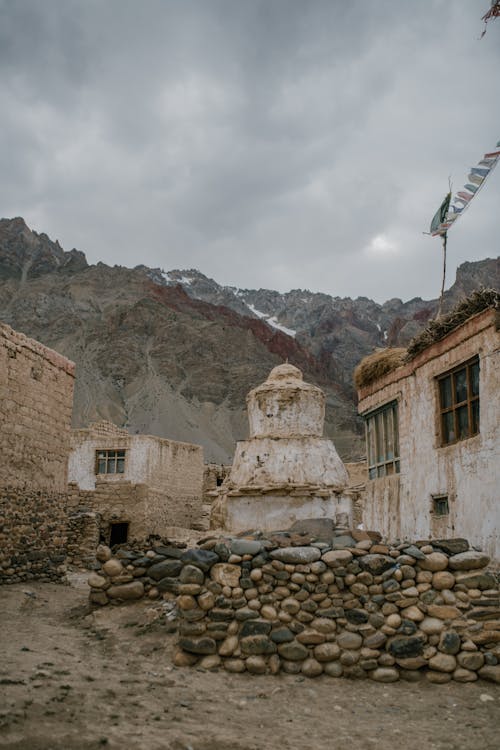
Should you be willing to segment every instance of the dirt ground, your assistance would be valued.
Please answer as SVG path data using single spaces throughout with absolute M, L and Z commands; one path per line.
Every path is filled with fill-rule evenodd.
M 71 587 L 39 583 L 5 586 L 0 589 L 0 747 L 21 750 L 93 750 L 99 748 L 127 750 L 259 750 L 308 748 L 320 750 L 347 747 L 352 750 L 386 747 L 433 750 L 491 750 L 499 748 L 500 688 L 490 683 L 432 685 L 427 682 L 380 684 L 322 677 L 310 680 L 295 676 L 252 676 L 174 668 L 169 660 L 175 638 L 160 621 L 152 622 L 147 603 L 107 608 L 88 614 L 84 576 L 73 576 Z

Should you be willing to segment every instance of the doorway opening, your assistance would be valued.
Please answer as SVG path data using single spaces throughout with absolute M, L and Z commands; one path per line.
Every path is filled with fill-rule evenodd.
M 127 542 L 128 538 L 129 522 L 122 522 L 120 523 L 112 523 L 110 527 L 110 533 L 109 546 L 112 547 L 118 544 L 123 544 Z

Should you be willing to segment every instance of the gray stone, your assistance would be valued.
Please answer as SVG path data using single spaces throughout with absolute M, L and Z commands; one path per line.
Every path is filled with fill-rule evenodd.
M 291 642 L 279 644 L 278 649 L 280 656 L 289 661 L 301 661 L 307 658 L 309 654 L 307 647 L 294 640 Z
M 395 567 L 395 562 L 394 558 L 381 554 L 368 554 L 359 558 L 358 562 L 362 569 L 369 572 L 373 575 L 380 575 L 391 568 Z
M 418 560 L 424 560 L 426 556 L 419 548 L 414 545 L 409 545 L 403 548 L 404 553 Z
M 183 566 L 182 561 L 173 559 L 174 560 L 166 560 L 151 566 L 148 571 L 148 576 L 152 578 L 156 581 L 158 581 L 165 577 L 175 577 L 179 575 Z
M 332 540 L 332 549 L 343 549 L 351 547 L 355 547 L 356 543 L 352 537 L 348 535 L 341 535 L 343 536 L 334 537 Z
M 469 547 L 469 544 L 467 540 L 462 538 L 451 538 L 449 539 L 432 540 L 432 546 L 441 550 L 450 556 L 462 553 L 468 551 Z
M 265 674 L 267 670 L 267 665 L 266 661 L 262 656 L 258 655 L 253 655 L 246 658 L 245 664 L 247 671 L 253 674 Z
M 279 644 L 282 643 L 290 642 L 294 640 L 294 636 L 290 629 L 286 627 L 281 627 L 272 631 L 270 637 L 272 641 Z
M 369 617 L 368 613 L 364 610 L 353 608 L 355 609 L 346 610 L 345 614 L 346 620 L 352 624 L 363 624 L 367 622 Z
M 457 661 L 460 666 L 465 669 L 471 671 L 476 671 L 482 668 L 485 661 L 483 653 L 479 652 L 462 652 L 457 655 Z
M 429 659 L 429 665 L 430 669 L 440 672 L 450 673 L 454 671 L 457 665 L 455 656 L 450 654 L 438 653 Z
M 345 649 L 358 649 L 361 647 L 363 640 L 362 636 L 357 633 L 353 633 L 348 631 L 344 631 L 337 636 L 337 642 L 340 648 Z
M 218 542 L 217 544 L 213 546 L 213 552 L 218 555 L 221 561 L 226 562 L 228 561 L 231 553 L 230 547 L 226 543 L 222 542 Z
M 370 673 L 370 678 L 378 682 L 387 683 L 395 682 L 399 680 L 399 674 L 397 669 L 389 667 L 379 667 Z
M 271 558 L 290 564 L 306 564 L 314 562 L 321 558 L 321 551 L 314 547 L 299 547 L 285 547 L 274 550 L 270 554 Z
M 456 574 L 456 583 L 465 585 L 468 588 L 477 588 L 481 590 L 485 590 L 497 587 L 497 582 L 495 577 L 492 573 L 484 571 L 475 573 L 471 572 L 460 572 Z
M 156 586 L 161 593 L 168 592 L 174 593 L 178 593 L 179 587 L 179 582 L 177 578 L 165 577 L 157 582 Z
M 457 654 L 460 650 L 461 646 L 461 641 L 460 637 L 456 632 L 452 631 L 444 632 L 441 635 L 438 647 L 440 651 L 444 653 L 453 655 Z
M 248 554 L 253 556 L 258 554 L 262 549 L 262 542 L 254 540 L 236 539 L 231 542 L 230 547 L 232 553 L 236 555 L 242 556 Z
M 176 559 L 180 559 L 184 553 L 185 550 L 180 548 L 168 545 L 161 545 L 153 548 L 157 555 L 160 555 Z
M 276 644 L 269 639 L 266 635 L 252 635 L 240 639 L 240 647 L 242 652 L 247 655 L 252 655 L 271 654 L 275 653 L 277 649 Z
M 242 638 L 255 635 L 268 635 L 271 630 L 271 622 L 264 620 L 260 619 L 251 620 L 245 621 L 243 625 L 240 633 L 240 637 Z
M 323 666 L 316 659 L 312 658 L 306 658 L 302 664 L 301 672 L 308 677 L 315 677 L 320 675 L 323 671 Z
M 191 564 L 199 568 L 204 572 L 206 572 L 216 563 L 220 561 L 218 555 L 211 551 L 199 549 L 192 549 L 184 552 L 181 557 L 181 561 L 185 564 Z
M 216 642 L 213 638 L 205 637 L 186 637 L 188 636 L 179 638 L 179 644 L 182 649 L 190 653 L 206 655 L 207 654 L 215 654 L 217 649 L 216 646 Z
M 425 643 L 424 638 L 417 636 L 397 636 L 390 642 L 389 649 L 390 653 L 396 658 L 405 658 L 418 656 L 422 653 Z
M 484 568 L 489 564 L 490 560 L 489 556 L 483 553 L 472 550 L 454 555 L 449 558 L 449 567 L 453 570 L 472 570 Z

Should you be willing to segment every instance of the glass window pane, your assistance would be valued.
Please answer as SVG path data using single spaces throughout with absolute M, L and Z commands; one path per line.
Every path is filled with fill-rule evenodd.
M 116 453 L 117 458 L 124 458 L 125 456 L 125 450 L 117 450 Z
M 369 469 L 369 478 L 372 479 L 376 478 L 377 474 L 377 471 L 375 467 Z
M 479 395 L 479 362 L 476 362 L 470 366 L 471 391 L 473 396 Z
M 394 441 L 393 422 L 393 418 L 392 409 L 389 409 L 384 412 L 384 425 L 386 444 L 386 460 L 394 460 Z
M 377 474 L 378 472 L 378 477 L 382 477 L 385 476 L 385 466 L 383 465 L 381 466 L 379 466 L 378 469 Z
M 442 415 L 442 427 L 443 441 L 445 444 L 450 443 L 455 441 L 454 416 L 453 412 L 449 412 Z
M 368 453 L 368 462 L 370 466 L 376 463 L 375 435 L 375 421 L 373 417 L 370 417 L 367 422 L 367 431 Z
M 117 458 L 117 473 L 124 473 L 124 468 L 125 462 L 123 458 L 119 458 L 118 460 Z
M 99 459 L 98 462 L 97 469 L 97 473 L 105 473 L 106 471 L 106 463 L 105 459 Z
M 395 463 L 395 467 L 396 473 L 400 473 L 400 461 L 396 461 Z
M 97 451 L 97 457 L 100 458 L 105 458 L 106 454 L 106 451 L 102 450 L 98 450 L 100 451 Z
M 113 460 L 109 460 L 111 461 L 108 461 L 107 473 L 110 474 L 114 474 L 115 472 L 115 461 Z
M 440 381 L 441 408 L 444 409 L 449 408 L 452 404 L 452 395 L 451 380 L 451 376 L 448 376 Z
M 383 420 L 383 413 L 379 413 L 376 417 L 376 428 L 377 450 L 377 462 L 382 463 L 385 459 L 384 431 Z
M 467 384 L 466 369 L 464 369 L 459 371 L 454 374 L 455 396 L 455 403 L 461 403 L 467 399 Z
M 475 434 L 479 433 L 479 398 L 478 400 L 473 401 L 471 405 L 472 417 L 471 434 Z
M 108 458 L 113 459 L 114 459 L 116 455 L 116 451 L 112 450 L 108 450 L 107 453 Z
M 386 475 L 390 475 L 394 474 L 394 465 L 392 462 L 386 464 Z
M 466 405 L 457 409 L 458 436 L 458 440 L 466 438 L 469 436 L 469 426 L 468 409 L 467 405 Z

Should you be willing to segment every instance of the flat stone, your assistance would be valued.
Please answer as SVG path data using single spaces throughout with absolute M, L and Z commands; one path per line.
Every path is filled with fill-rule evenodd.
M 367 571 L 376 576 L 381 575 L 391 568 L 395 567 L 395 560 L 391 556 L 380 554 L 370 554 L 365 555 L 358 560 L 360 566 L 363 570 Z
M 206 636 L 198 637 L 190 637 L 184 636 L 179 639 L 179 646 L 185 651 L 195 654 L 200 654 L 204 655 L 209 654 L 215 654 L 217 649 L 216 646 L 216 641 L 212 638 Z
M 433 572 L 445 570 L 448 566 L 448 556 L 441 552 L 432 552 L 432 553 L 425 555 L 425 559 L 419 559 L 418 562 L 419 567 L 423 570 L 428 570 Z
M 140 581 L 135 581 L 120 585 L 113 585 L 108 588 L 106 592 L 107 596 L 112 599 L 133 600 L 142 598 L 144 595 L 144 584 Z
M 484 553 L 472 550 L 470 550 L 465 552 L 451 556 L 449 559 L 449 567 L 453 570 L 472 570 L 484 568 L 490 563 L 490 557 Z
M 454 655 L 442 653 L 438 653 L 429 659 L 429 666 L 432 670 L 442 672 L 451 673 L 456 669 L 457 665 L 456 659 Z
M 240 636 L 242 638 L 255 635 L 269 635 L 271 628 L 271 622 L 261 619 L 255 619 L 253 620 L 249 620 L 244 623 L 241 629 Z
M 241 574 L 241 566 L 232 564 L 222 562 L 224 563 L 217 563 L 213 565 L 210 571 L 210 577 L 222 586 L 228 586 L 232 588 L 235 588 L 239 586 Z
M 387 640 L 387 636 L 380 631 L 378 631 L 364 638 L 363 645 L 368 648 L 376 649 L 380 648 L 386 644 Z
M 261 552 L 262 548 L 262 542 L 255 540 L 238 539 L 231 541 L 230 546 L 231 551 L 233 554 L 242 556 L 246 554 L 254 556 Z
M 441 550 L 450 556 L 465 552 L 469 550 L 469 544 L 467 540 L 462 538 L 452 538 L 448 539 L 432 540 L 432 546 Z
M 334 534 L 335 528 L 334 521 L 330 518 L 319 518 L 317 519 L 305 519 L 297 521 L 290 527 L 290 531 L 300 534 L 307 534 L 318 541 L 330 543 Z
M 272 641 L 278 644 L 283 643 L 290 642 L 294 640 L 294 635 L 291 630 L 286 627 L 282 627 L 276 629 L 271 632 L 270 637 Z
M 349 563 L 353 558 L 352 553 L 348 550 L 333 550 L 323 554 L 321 557 L 322 560 L 328 567 L 333 568 L 341 567 Z
M 298 641 L 303 644 L 308 645 L 315 645 L 322 644 L 325 640 L 325 635 L 320 633 L 313 629 L 309 628 L 306 628 L 296 636 Z
M 386 683 L 390 683 L 395 682 L 399 680 L 399 674 L 397 669 L 389 667 L 377 667 L 374 671 L 370 672 L 370 678 L 378 682 Z
M 403 548 L 404 553 L 418 560 L 424 560 L 426 556 L 417 546 L 413 545 L 409 545 Z
M 434 617 L 443 620 L 452 620 L 457 618 L 462 614 L 458 608 L 448 605 L 443 605 L 429 604 L 427 608 L 427 613 L 429 617 Z
M 186 564 L 182 569 L 180 573 L 179 578 L 180 582 L 184 584 L 196 584 L 200 585 L 204 583 L 205 577 L 203 572 L 199 568 L 192 565 Z
M 221 665 L 222 661 L 220 657 L 216 654 L 210 655 L 205 656 L 199 661 L 197 666 L 201 669 L 211 670 L 216 669 Z
M 427 660 L 422 656 L 415 656 L 417 657 L 400 658 L 396 659 L 398 666 L 406 670 L 417 670 L 427 665 Z
M 430 670 L 426 672 L 425 676 L 428 681 L 434 684 L 445 684 L 451 681 L 452 677 L 450 673 L 437 671 L 433 670 Z
M 363 624 L 368 622 L 369 616 L 368 612 L 364 610 L 354 608 L 345 611 L 345 616 L 348 622 L 352 624 Z
M 193 666 L 197 663 L 199 656 L 196 654 L 189 653 L 180 649 L 174 654 L 173 661 L 174 665 L 180 667 L 186 667 Z
M 158 581 L 165 577 L 177 577 L 180 573 L 183 567 L 182 561 L 174 559 L 172 560 L 166 560 L 150 566 L 148 570 L 148 576 L 156 581 Z
M 104 587 L 108 582 L 107 578 L 101 576 L 94 572 L 93 572 L 88 576 L 87 582 L 89 586 L 96 589 L 100 589 Z
M 295 640 L 288 643 L 283 643 L 278 646 L 278 652 L 283 658 L 289 661 L 301 661 L 307 658 L 309 654 L 309 650 L 304 646 Z
M 458 572 L 456 576 L 456 583 L 465 585 L 469 589 L 475 589 L 484 590 L 496 588 L 497 584 L 496 577 L 491 573 L 486 571 L 474 573 L 472 572 Z
M 224 639 L 218 649 L 219 656 L 227 657 L 232 656 L 238 647 L 239 643 L 238 637 L 235 635 L 231 635 Z
M 337 636 L 337 643 L 341 649 L 360 649 L 363 642 L 362 636 L 357 633 L 353 633 L 348 631 L 344 631 Z
M 296 547 L 284 547 L 274 550 L 270 554 L 270 558 L 289 564 L 306 564 L 314 562 L 321 558 L 321 552 L 317 548 L 308 546 L 309 547 L 298 546 Z
M 463 683 L 477 681 L 478 675 L 474 671 L 470 671 L 459 667 L 453 673 L 453 679 L 458 682 Z
M 209 550 L 195 549 L 184 551 L 180 559 L 185 564 L 191 564 L 199 568 L 204 572 L 206 572 L 215 564 L 220 561 L 218 555 Z
M 185 550 L 180 548 L 169 545 L 159 545 L 154 548 L 156 554 L 171 558 L 177 559 L 181 558 Z
M 500 665 L 491 666 L 487 665 L 479 669 L 478 673 L 481 678 L 495 683 L 500 685 Z
M 158 590 L 162 593 L 169 592 L 174 593 L 178 593 L 179 587 L 179 583 L 177 578 L 165 577 L 160 580 L 156 583 Z

